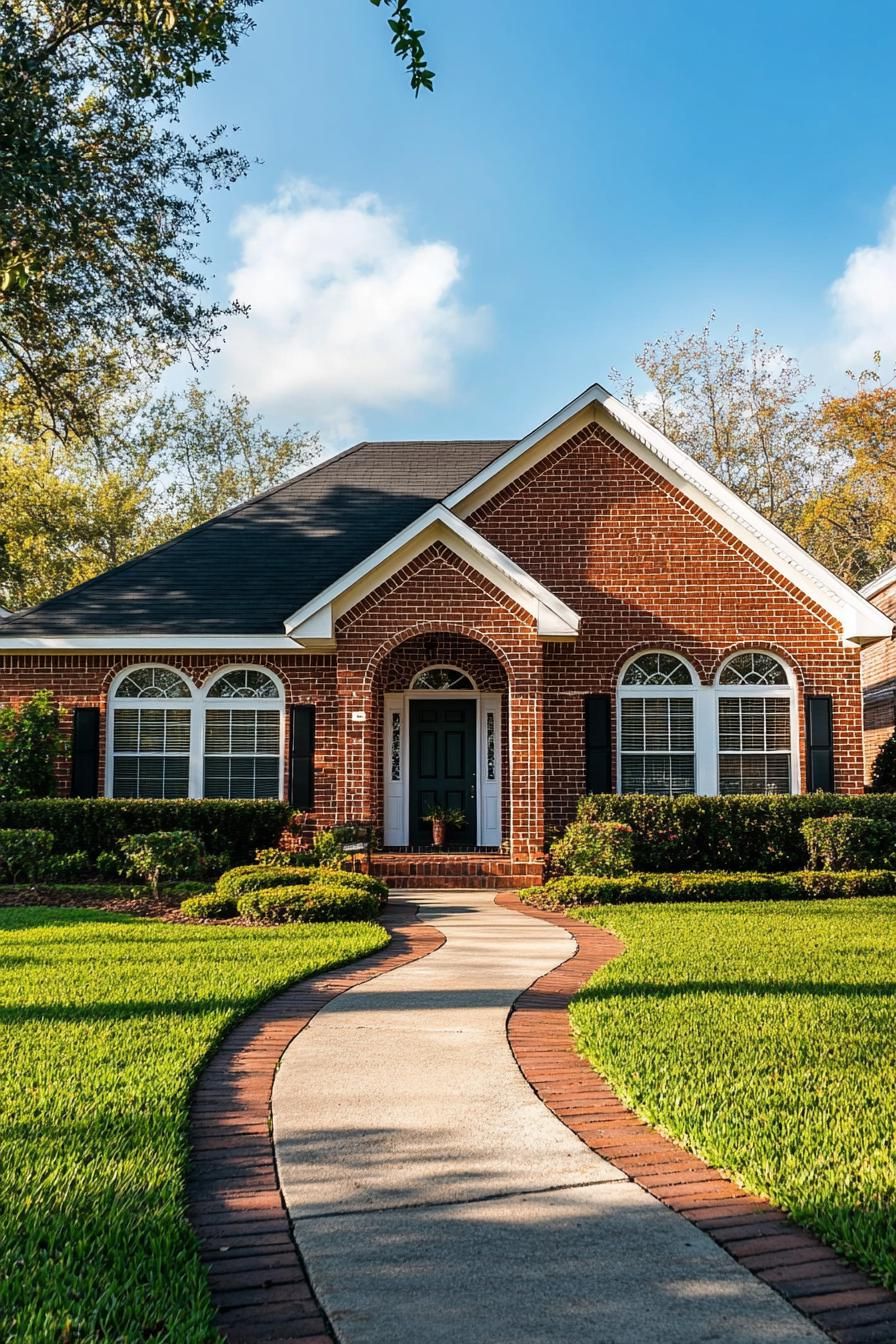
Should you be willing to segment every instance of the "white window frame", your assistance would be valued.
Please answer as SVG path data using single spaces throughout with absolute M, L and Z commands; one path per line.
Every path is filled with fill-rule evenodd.
M 463 669 L 440 662 L 417 670 L 411 676 L 411 683 L 422 673 L 439 668 L 447 668 L 467 677 L 473 688 L 468 690 L 419 689 L 385 694 L 383 700 L 383 842 L 386 847 L 400 848 L 409 845 L 409 739 L 410 701 L 418 699 L 455 699 L 476 701 L 476 833 L 475 846 L 499 848 L 502 841 L 502 694 L 479 691 L 472 675 Z M 494 781 L 487 780 L 487 715 L 494 714 L 496 771 Z M 392 719 L 394 714 L 399 715 L 399 780 L 392 780 Z
M 206 711 L 210 708 L 276 709 L 279 715 L 278 751 L 279 757 L 278 788 L 277 798 L 282 802 L 285 797 L 285 689 L 280 677 L 269 668 L 261 665 L 246 663 L 235 663 L 215 669 L 202 686 L 197 703 L 198 730 L 195 739 L 198 749 L 198 758 L 193 762 L 198 774 L 196 785 L 198 791 L 190 796 L 204 798 Z M 238 696 L 213 698 L 213 704 L 209 704 L 211 690 L 222 677 L 234 671 L 257 671 L 269 678 L 278 690 L 277 700 Z
M 119 709 L 138 709 L 153 708 L 188 709 L 190 713 L 190 743 L 188 761 L 188 799 L 197 795 L 193 794 L 195 751 L 197 688 L 189 675 L 180 668 L 162 662 L 145 662 L 124 667 L 115 677 L 109 687 L 106 698 L 106 756 L 104 789 L 106 798 L 114 798 L 114 768 L 116 754 L 114 748 L 115 716 Z M 156 668 L 171 672 L 180 678 L 189 688 L 189 697 L 118 697 L 118 687 L 129 677 L 139 671 Z
M 691 699 L 693 708 L 694 756 L 694 771 L 695 793 L 713 791 L 706 787 L 709 782 L 704 766 L 706 758 L 705 747 L 706 726 L 705 697 L 694 667 L 688 659 L 674 650 L 659 646 L 640 650 L 625 660 L 617 680 L 616 712 L 616 791 L 622 795 L 622 764 L 624 755 L 641 753 L 624 753 L 622 747 L 622 703 L 624 699 Z M 629 667 L 642 658 L 654 654 L 665 654 L 674 658 L 685 667 L 691 678 L 690 684 L 623 685 Z M 660 753 L 687 755 L 691 753 Z
M 286 776 L 285 744 L 286 732 L 286 692 L 281 678 L 269 667 L 247 662 L 237 662 L 215 668 L 200 689 L 185 671 L 171 664 L 159 662 L 145 662 L 124 667 L 113 679 L 106 696 L 106 736 L 105 797 L 114 798 L 114 721 L 117 708 L 169 708 L 190 710 L 190 741 L 187 798 L 202 799 L 204 794 L 206 708 L 275 708 L 280 715 L 279 748 L 278 799 L 285 800 Z M 118 699 L 117 689 L 127 677 L 145 668 L 161 668 L 179 676 L 190 689 L 190 698 L 147 697 Z M 278 696 L 276 700 L 234 697 L 215 698 L 209 707 L 209 693 L 218 680 L 229 672 L 244 671 L 259 671 L 269 678 L 277 688 Z
M 798 708 L 798 688 L 793 670 L 781 656 L 771 650 L 757 647 L 736 650 L 724 658 L 717 671 L 714 684 L 715 718 L 715 759 L 716 793 L 720 785 L 720 749 L 718 727 L 718 705 L 722 699 L 785 698 L 789 701 L 790 752 L 758 753 L 724 753 L 732 755 L 754 754 L 763 755 L 771 754 L 790 755 L 790 796 L 801 792 L 800 750 Z M 721 677 L 726 667 L 735 659 L 745 654 L 761 654 L 775 660 L 785 673 L 786 685 L 759 685 L 746 683 L 737 685 L 721 685 Z M 759 795 L 725 795 L 730 796 L 763 796 Z

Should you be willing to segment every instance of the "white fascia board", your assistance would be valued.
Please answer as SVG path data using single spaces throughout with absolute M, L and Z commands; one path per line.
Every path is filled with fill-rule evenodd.
M 178 651 L 223 651 L 296 652 L 295 643 L 285 636 L 268 634 L 228 635 L 107 635 L 97 634 L 80 636 L 40 636 L 28 635 L 0 637 L 0 651 L 67 652 L 75 651 L 112 652 L 122 650 L 140 652 L 151 650 Z
M 284 624 L 288 635 L 303 647 L 315 648 L 334 647 L 335 620 L 436 541 L 440 540 L 535 618 L 539 637 L 550 639 L 576 639 L 581 619 L 574 611 L 508 557 L 438 503 L 399 534 L 288 619 Z
M 505 452 L 443 501 L 444 506 L 465 516 L 577 430 L 590 418 L 603 425 L 638 457 L 684 493 L 841 624 L 844 641 L 864 644 L 892 635 L 893 623 L 866 600 L 867 592 L 858 593 L 845 584 L 642 417 L 596 382 L 550 419 Z
M 896 566 L 893 566 L 871 580 L 857 591 L 862 597 L 870 601 L 887 587 L 896 582 Z

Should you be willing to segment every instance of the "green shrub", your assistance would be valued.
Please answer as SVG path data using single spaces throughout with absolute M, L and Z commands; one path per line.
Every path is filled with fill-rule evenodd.
M 872 766 L 871 785 L 873 791 L 877 793 L 883 792 L 896 793 L 896 731 L 891 736 L 885 739 L 878 751 Z
M 578 820 L 569 825 L 560 839 L 554 842 L 550 848 L 552 866 L 561 873 L 618 876 L 632 872 L 632 828 L 625 823 Z
M 229 854 L 233 863 L 250 863 L 257 849 L 276 844 L 293 814 L 287 805 L 277 801 L 107 799 L 31 798 L 12 801 L 0 801 L 0 828 L 42 828 L 54 833 L 57 853 L 85 850 L 94 862 L 101 852 L 117 851 L 120 840 L 136 834 L 187 829 L 198 837 L 208 854 Z
M 84 851 L 75 851 L 68 854 L 50 854 L 41 876 L 45 882 L 60 883 L 76 881 L 92 874 L 93 868 L 88 854 Z
M 699 902 L 829 898 L 886 895 L 896 893 L 896 871 L 878 870 L 843 872 L 802 870 L 790 873 L 743 873 L 703 872 L 668 874 L 639 873 L 621 877 L 570 876 L 553 879 L 542 886 L 520 891 L 520 900 L 540 909 L 560 909 L 578 905 L 604 904 L 611 905 L 644 902 Z
M 201 865 L 202 851 L 197 837 L 188 831 L 163 831 L 145 834 L 136 834 L 120 842 L 121 849 L 133 872 L 150 883 L 153 893 L 157 895 L 162 881 L 197 876 Z
M 326 881 L 319 880 L 308 884 L 277 887 L 245 892 L 236 903 L 241 916 L 260 922 L 276 924 L 290 922 L 312 923 L 348 920 L 375 919 L 380 909 L 380 901 L 376 893 L 364 889 L 357 885 L 347 885 L 334 880 Z
M 105 881 L 117 881 L 127 877 L 129 866 L 122 852 L 105 850 L 100 852 L 94 860 L 94 866 L 97 877 Z
M 45 829 L 0 829 L 0 873 L 5 881 L 10 882 L 41 880 L 50 865 L 54 836 Z
M 59 710 L 50 691 L 38 691 L 18 709 L 8 706 L 0 706 L 0 799 L 40 799 L 56 793 L 55 767 L 67 744 L 61 731 Z
M 323 868 L 339 868 L 345 857 L 342 841 L 336 830 L 331 829 L 319 832 L 313 837 L 312 846 L 313 863 L 317 866 Z
M 709 870 L 771 872 L 805 868 L 808 856 L 801 826 L 806 818 L 847 813 L 886 820 L 896 825 L 896 795 L 885 793 L 849 796 L 819 792 L 803 795 L 684 796 L 673 798 L 645 795 L 589 795 L 580 800 L 576 819 L 591 821 L 621 821 L 631 826 L 633 834 L 633 865 L 638 872 L 704 871 Z
M 317 866 L 314 851 L 310 849 L 294 850 L 288 850 L 272 847 L 257 850 L 255 857 L 255 864 L 264 867 L 304 867 Z
M 236 916 L 237 912 L 236 902 L 220 896 L 215 892 L 188 897 L 180 903 L 180 910 L 190 918 L 201 919 L 228 919 Z
M 810 818 L 803 822 L 801 829 L 806 844 L 810 868 L 840 871 L 893 867 L 896 848 L 896 828 L 888 821 L 878 818 L 842 814 L 837 816 Z
M 242 894 L 274 887 L 301 886 L 313 883 L 336 884 L 352 887 L 367 892 L 376 898 L 381 908 L 388 898 L 388 889 L 385 883 L 369 875 L 315 867 L 261 867 L 254 864 L 232 869 L 218 879 L 216 890 L 219 895 L 237 900 Z

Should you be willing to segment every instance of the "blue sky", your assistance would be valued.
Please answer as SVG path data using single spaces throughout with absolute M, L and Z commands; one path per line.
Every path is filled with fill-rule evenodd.
M 262 160 L 233 192 L 211 198 L 214 218 L 205 240 L 220 297 L 235 291 L 254 306 L 205 377 L 222 389 L 237 385 L 277 423 L 296 418 L 336 447 L 357 438 L 520 436 L 593 380 L 607 381 L 612 367 L 628 372 L 642 342 L 680 327 L 698 328 L 713 309 L 721 332 L 758 325 L 826 385 L 839 385 L 845 363 L 867 363 L 876 345 L 896 358 L 896 101 L 893 96 L 896 10 L 794 0 L 731 7 L 694 0 L 615 5 L 591 0 L 414 1 L 436 77 L 436 92 L 414 99 L 388 44 L 384 15 L 364 0 L 265 0 L 254 12 L 258 26 L 211 85 L 189 96 L 187 128 L 234 122 L 243 151 Z

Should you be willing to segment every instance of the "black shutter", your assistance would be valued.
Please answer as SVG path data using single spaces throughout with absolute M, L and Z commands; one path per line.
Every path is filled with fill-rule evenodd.
M 313 796 L 315 707 L 310 705 L 296 705 L 291 708 L 290 788 L 289 799 L 293 806 L 305 812 L 313 809 Z
M 805 699 L 806 707 L 807 754 L 807 788 L 809 792 L 820 790 L 830 792 L 834 791 L 833 741 L 832 718 L 832 697 L 828 695 L 807 695 Z
M 585 790 L 590 793 L 607 793 L 613 790 L 610 750 L 610 696 L 606 694 L 588 694 L 584 700 L 585 726 Z
M 78 707 L 73 710 L 71 749 L 71 796 L 83 798 L 97 797 L 99 790 L 99 749 L 100 713 L 97 707 Z

